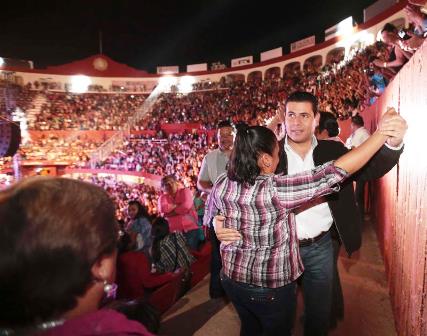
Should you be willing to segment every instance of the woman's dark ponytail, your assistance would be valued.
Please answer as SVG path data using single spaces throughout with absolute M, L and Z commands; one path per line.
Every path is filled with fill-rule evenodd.
M 254 184 L 257 177 L 260 173 L 260 169 L 258 165 L 258 158 L 261 153 L 266 153 L 272 155 L 277 141 L 273 132 L 267 128 L 262 126 L 249 126 L 245 124 L 239 124 L 237 127 L 237 132 L 228 168 L 228 175 L 229 179 L 241 183 L 245 183 L 250 185 Z

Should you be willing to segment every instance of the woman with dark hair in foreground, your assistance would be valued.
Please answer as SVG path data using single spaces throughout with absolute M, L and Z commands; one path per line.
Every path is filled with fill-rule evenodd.
M 0 194 L 0 334 L 13 335 L 151 335 L 144 326 L 134 321 L 127 320 L 125 316 L 113 310 L 99 309 L 100 303 L 106 295 L 111 296 L 115 288 L 116 250 L 118 231 L 114 206 L 106 192 L 98 187 L 81 181 L 59 178 L 32 178 L 20 182 Z
M 205 224 L 218 214 L 225 216 L 224 227 L 238 230 L 242 236 L 240 240 L 227 244 L 221 244 L 221 253 L 223 265 L 221 278 L 224 289 L 238 312 L 241 322 L 241 335 L 291 335 L 296 301 L 295 280 L 302 274 L 303 266 L 300 259 L 295 227 L 288 225 L 287 216 L 292 215 L 292 210 L 316 198 L 339 190 L 339 183 L 363 166 L 378 150 L 392 133 L 388 124 L 396 112 L 390 111 L 383 116 L 379 131 L 375 132 L 364 144 L 339 158 L 309 171 L 287 176 L 274 174 L 279 160 L 279 147 L 274 133 L 265 127 L 257 126 L 241 126 L 238 131 L 229 164 L 228 172 L 217 178 L 208 202 L 208 210 L 205 215 Z

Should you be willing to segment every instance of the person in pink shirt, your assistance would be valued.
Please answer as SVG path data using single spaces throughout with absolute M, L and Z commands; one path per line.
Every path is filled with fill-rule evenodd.
M 161 186 L 163 193 L 158 200 L 158 207 L 159 211 L 167 220 L 169 224 L 170 232 L 181 232 L 183 233 L 190 248 L 197 249 L 198 245 L 198 218 L 194 207 L 192 191 L 188 188 L 179 188 L 178 183 L 173 175 L 169 175 L 162 178 L 161 182 Z

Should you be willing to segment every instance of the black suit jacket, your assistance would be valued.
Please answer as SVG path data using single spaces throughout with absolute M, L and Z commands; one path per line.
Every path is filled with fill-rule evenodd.
M 353 180 L 366 181 L 376 179 L 384 175 L 396 165 L 403 150 L 393 150 L 384 145 L 371 159 L 365 166 L 350 178 L 343 183 L 339 192 L 326 196 L 334 221 L 340 239 L 349 255 L 360 248 L 361 244 L 361 218 L 355 200 L 352 182 Z M 340 142 L 328 140 L 319 140 L 317 145 L 313 151 L 313 159 L 316 166 L 338 158 L 349 150 Z M 280 148 L 280 160 L 276 172 L 287 174 L 288 170 L 288 162 L 286 153 L 284 150 L 284 140 L 279 142 Z

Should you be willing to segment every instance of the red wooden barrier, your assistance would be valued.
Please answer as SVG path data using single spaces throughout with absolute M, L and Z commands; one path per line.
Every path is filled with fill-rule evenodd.
M 405 141 L 405 148 L 398 166 L 376 183 L 374 204 L 377 220 L 377 231 L 385 262 L 397 330 L 399 335 L 427 335 L 427 204 L 425 195 L 427 194 L 427 156 L 426 152 L 427 110 L 427 41 L 424 44 L 394 79 L 375 105 L 363 113 L 366 125 L 374 125 L 378 117 L 390 106 L 395 107 L 402 116 L 408 121 L 409 128 Z

